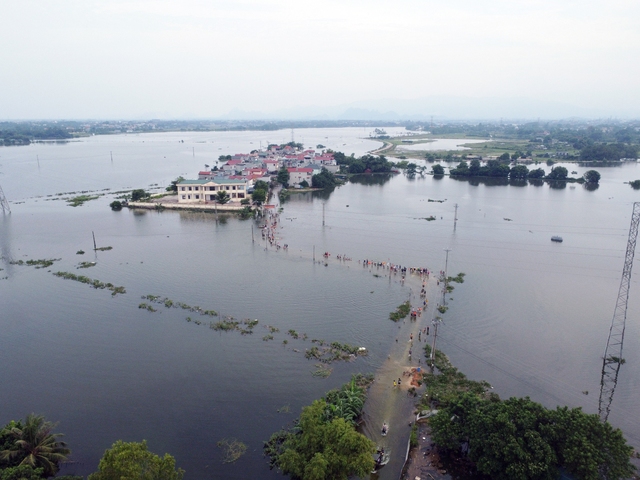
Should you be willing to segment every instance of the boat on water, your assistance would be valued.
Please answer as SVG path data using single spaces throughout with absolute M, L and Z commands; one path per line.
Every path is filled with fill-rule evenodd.
M 552 236 L 551 239 L 551 241 L 560 243 L 563 242 L 563 238 L 560 236 Z

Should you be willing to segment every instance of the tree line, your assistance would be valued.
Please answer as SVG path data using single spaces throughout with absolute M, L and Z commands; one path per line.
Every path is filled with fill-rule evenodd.
M 30 414 L 23 420 L 11 421 L 0 430 L 0 480 L 39 480 L 55 476 L 60 471 L 60 466 L 69 460 L 71 452 L 66 443 L 59 439 L 64 435 L 53 432 L 57 425 L 47 420 L 41 415 Z M 117 441 L 105 453 L 99 463 L 97 471 L 89 475 L 88 480 L 114 480 L 129 479 L 152 480 L 182 480 L 184 471 L 175 467 L 175 459 L 166 453 L 162 458 L 149 451 L 145 442 L 129 442 Z M 64 475 L 55 478 L 67 480 L 83 480 L 82 476 Z

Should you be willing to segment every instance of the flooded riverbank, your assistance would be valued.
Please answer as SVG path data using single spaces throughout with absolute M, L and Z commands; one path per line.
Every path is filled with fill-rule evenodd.
M 2 398 L 4 422 L 33 411 L 57 422 L 74 453 L 71 469 L 80 474 L 93 472 L 104 450 L 116 440 L 148 440 L 150 451 L 172 453 L 189 478 L 282 478 L 262 458 L 262 442 L 298 415 L 301 408 L 359 372 L 379 375 L 364 424 L 379 441 L 382 421 L 391 425 L 387 440 L 400 467 L 407 449 L 411 398 L 392 384 L 408 365 L 408 339 L 432 320 L 439 286 L 428 280 L 429 310 L 414 322 L 395 324 L 387 316 L 413 294 L 419 303 L 420 282 L 364 268 L 357 260 L 371 259 L 438 271 L 445 269 L 445 249 L 450 249 L 448 271 L 468 273 L 464 283 L 449 295 L 437 345 L 472 379 L 487 379 L 502 397 L 527 395 L 549 407 L 564 404 L 596 412 L 601 360 L 620 279 L 632 203 L 638 194 L 622 182 L 640 177 L 635 163 L 602 170 L 599 190 L 480 184 L 427 177 L 356 178 L 332 192 L 301 193 L 286 200 L 276 236 L 288 249 L 265 248 L 264 242 L 251 243 L 251 222 L 198 212 L 110 211 L 108 194 L 73 208 L 60 201 L 45 201 L 46 195 L 85 190 L 140 188 L 194 172 L 216 155 L 237 153 L 210 143 L 178 144 L 178 134 L 110 137 L 64 145 L 37 145 L 40 171 L 32 148 L 5 147 L 2 151 L 2 188 L 12 203 L 12 215 L 0 217 L 2 335 L 0 339 L 1 383 L 12 387 L 12 396 Z M 635 393 L 640 380 L 638 352 L 640 297 L 631 291 L 624 364 L 609 421 L 640 445 L 640 401 Z M 156 306 L 158 313 L 138 308 L 146 295 L 160 296 L 238 319 L 259 319 L 253 334 L 212 330 L 190 311 Z M 303 357 L 314 339 L 366 347 L 370 355 L 334 364 L 328 378 L 314 377 L 315 363 Z M 53 276 L 54 271 L 76 273 L 81 261 L 95 263 L 87 277 L 126 288 L 121 296 Z M 236 438 L 248 444 L 247 452 L 234 464 L 222 464 L 222 454 L 214 445 L 223 438 Z M 50 270 L 14 265 L 9 261 L 60 258 Z M 252 132 L 237 133 L 230 148 L 247 151 Z M 313 251 L 333 253 L 327 264 L 313 262 Z M 111 246 L 113 250 L 93 252 L 92 230 L 100 246 Z M 199 157 L 198 144 L 210 148 L 207 159 Z M 454 204 L 458 205 L 458 226 L 453 230 Z M 552 244 L 551 235 L 562 235 L 563 244 Z M 336 137 L 329 145 L 354 144 Z M 329 137 L 321 129 L 309 136 Z M 337 261 L 338 252 L 353 260 Z M 418 366 L 415 348 L 411 365 Z

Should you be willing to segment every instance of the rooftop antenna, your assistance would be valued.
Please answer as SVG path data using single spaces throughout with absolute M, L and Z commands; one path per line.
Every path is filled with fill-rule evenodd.
M 606 422 L 609 414 L 613 396 L 617 384 L 620 367 L 624 362 L 622 354 L 631 275 L 640 219 L 640 202 L 634 202 L 623 271 L 617 299 L 608 339 L 604 354 L 601 378 L 601 386 L 599 400 L 599 416 L 602 421 Z

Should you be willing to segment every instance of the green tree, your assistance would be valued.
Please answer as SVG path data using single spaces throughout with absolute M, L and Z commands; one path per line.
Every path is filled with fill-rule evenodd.
M 170 185 L 167 188 L 166 186 L 166 191 L 173 192 L 177 192 L 177 184 L 183 181 L 185 179 L 181 176 L 180 176 L 175 179 L 176 180 L 171 181 Z
M 417 172 L 417 164 L 413 163 L 408 163 L 405 172 L 408 178 L 414 178 Z
M 528 177 L 529 171 L 526 165 L 517 165 L 513 167 L 512 167 L 509 173 L 509 177 L 512 179 L 524 179 Z
M 530 178 L 534 179 L 539 178 L 543 178 L 545 175 L 545 170 L 541 168 L 530 170 L 527 176 Z
M 585 172 L 583 176 L 584 180 L 588 183 L 594 184 L 598 184 L 601 178 L 601 177 L 600 173 L 595 170 L 590 170 L 586 172 Z
M 498 157 L 498 160 L 504 162 L 508 162 L 512 159 L 511 158 L 508 152 L 504 152 L 501 156 Z
M 444 175 L 444 168 L 439 164 L 435 164 L 437 165 L 433 165 L 432 170 L 433 175 Z
M 0 459 L 10 465 L 25 465 L 37 469 L 42 469 L 45 477 L 53 476 L 58 472 L 60 463 L 66 461 L 71 452 L 63 441 L 57 441 L 62 434 L 52 432 L 56 424 L 45 420 L 43 415 L 29 414 L 23 423 L 11 423 L 3 429 L 2 434 L 5 440 L 3 443 L 5 448 L 0 454 Z M 7 440 L 10 444 L 7 449 Z
M 269 184 L 265 181 L 261 180 L 257 180 L 254 185 L 254 190 L 258 190 L 260 189 L 265 191 L 269 191 Z
M 290 175 L 287 169 L 288 168 L 282 167 L 278 172 L 277 177 L 277 181 L 284 186 L 287 187 L 290 179 Z
M 123 207 L 121 202 L 117 200 L 111 202 L 110 205 L 109 205 L 111 209 L 115 211 L 119 211 L 122 210 Z
M 172 480 L 182 480 L 184 473 L 183 469 L 175 469 L 175 458 L 168 454 L 161 457 L 148 451 L 146 441 L 138 442 L 125 442 L 118 440 L 110 449 L 106 450 L 104 455 L 100 461 L 97 472 L 89 475 L 88 480 Z
M 300 187 L 304 188 L 308 188 L 309 186 L 309 182 L 308 184 L 307 180 L 303 180 L 299 183 Z
M 373 454 L 376 448 L 371 441 L 356 431 L 352 425 L 342 418 L 335 418 L 327 423 L 323 419 L 327 404 L 324 400 L 315 400 L 313 404 L 304 408 L 299 421 L 299 434 L 291 434 L 283 444 L 283 450 L 278 459 L 278 465 L 284 473 L 303 480 L 320 480 L 331 479 L 346 480 L 350 476 L 365 477 L 374 466 Z
M 336 183 L 335 176 L 325 168 L 322 168 L 321 172 L 312 176 L 312 186 L 315 188 L 320 188 L 324 189 L 331 188 L 335 187 Z
M 230 201 L 230 197 L 228 193 L 224 190 L 219 190 L 216 195 L 216 202 L 223 205 L 229 202 Z
M 252 198 L 253 202 L 260 204 L 264 203 L 266 201 L 267 195 L 266 191 L 262 189 L 255 189 L 252 194 Z
M 481 168 L 481 164 L 479 160 L 477 159 L 473 159 L 469 164 L 469 175 L 472 176 L 477 176 L 480 174 Z
M 148 192 L 147 192 L 143 189 L 136 189 L 131 191 L 131 201 L 135 202 L 149 197 L 150 196 Z
M 44 476 L 44 472 L 42 468 L 35 469 L 28 465 L 22 465 L 1 469 L 0 470 L 0 480 L 41 480 Z
M 559 166 L 554 167 L 547 177 L 548 179 L 553 180 L 566 180 L 568 174 L 568 170 L 565 167 Z

